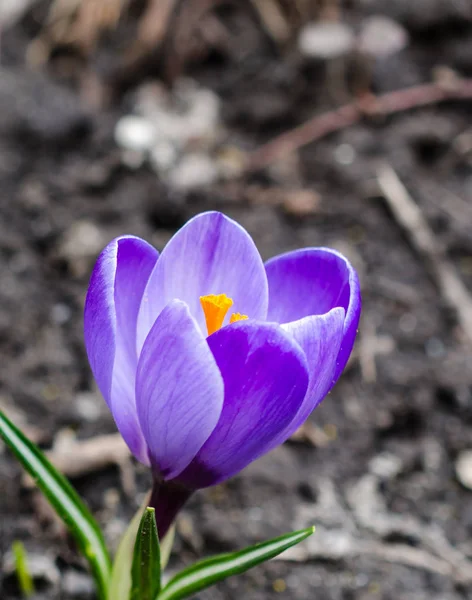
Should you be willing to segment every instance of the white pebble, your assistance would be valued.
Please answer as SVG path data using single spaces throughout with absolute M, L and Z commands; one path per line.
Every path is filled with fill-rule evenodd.
M 369 462 L 369 469 L 371 473 L 383 479 L 390 480 L 397 476 L 403 470 L 403 464 L 401 458 L 391 453 L 385 452 L 372 458 Z
M 93 422 L 98 420 L 102 411 L 102 403 L 101 399 L 97 397 L 97 395 L 90 392 L 84 392 L 77 394 L 75 400 L 75 407 L 77 412 L 80 417 L 89 422 Z
M 62 325 L 68 322 L 72 316 L 72 312 L 70 307 L 63 303 L 57 303 L 52 307 L 51 314 L 52 321 L 58 325 Z
M 467 488 L 472 490 L 472 450 L 466 450 L 461 452 L 458 456 L 456 461 L 455 466 L 456 475 L 459 481 Z
M 156 134 L 153 124 L 144 118 L 132 115 L 128 115 L 120 119 L 117 124 L 115 130 L 115 141 L 122 149 L 144 152 L 151 150 L 155 142 Z
M 196 153 L 185 156 L 170 174 L 168 180 L 173 187 L 183 190 L 188 190 L 209 185 L 213 183 L 217 178 L 219 173 L 215 163 L 209 157 L 204 154 L 199 154 Z
M 178 155 L 176 148 L 170 143 L 164 139 L 157 142 L 151 152 L 151 156 L 150 157 L 151 163 L 157 172 L 166 171 L 175 165 Z
M 345 55 L 351 51 L 354 45 L 355 37 L 353 32 L 350 27 L 345 24 L 338 22 L 318 22 L 314 23 L 309 23 L 303 27 L 299 35 L 298 42 L 298 46 L 301 53 L 308 57 L 320 59 L 330 59 Z
M 372 16 L 364 21 L 359 37 L 358 44 L 361 51 L 368 53 L 375 57 L 389 56 L 400 51 L 408 45 L 409 37 L 405 29 L 395 21 L 387 17 L 381 16 Z
M 356 152 L 350 144 L 345 143 L 338 145 L 334 152 L 336 161 L 340 164 L 345 165 L 349 165 L 353 163 L 356 157 Z

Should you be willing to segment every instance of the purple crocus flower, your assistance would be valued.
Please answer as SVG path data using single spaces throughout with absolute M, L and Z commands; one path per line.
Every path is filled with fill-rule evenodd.
M 152 468 L 155 481 L 152 496 L 161 537 L 182 505 L 194 490 L 222 482 L 290 437 L 328 393 L 345 367 L 353 346 L 361 309 L 358 276 L 350 264 L 339 252 L 324 248 L 306 248 L 277 256 L 264 264 L 251 237 L 240 225 L 220 213 L 211 212 L 198 215 L 177 232 L 160 254 L 144 240 L 128 235 L 113 240 L 100 254 L 92 274 L 85 307 L 85 342 L 93 374 L 123 437 L 136 459 Z

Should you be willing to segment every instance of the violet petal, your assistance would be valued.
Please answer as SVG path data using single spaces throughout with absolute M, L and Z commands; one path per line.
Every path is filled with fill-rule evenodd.
M 268 300 L 267 280 L 263 263 L 259 253 L 251 237 L 241 226 L 221 213 L 209 212 L 196 216 L 177 232 L 164 249 L 158 262 L 150 278 L 144 294 L 138 322 L 138 348 L 143 343 L 148 331 L 163 308 L 173 299 L 180 299 L 188 305 L 191 314 L 198 322 L 203 332 L 207 333 L 204 316 L 200 303 L 200 296 L 212 294 L 227 294 L 234 302 L 231 312 L 239 312 L 253 319 L 265 320 Z
M 213 431 L 220 417 L 224 393 L 222 377 L 206 340 L 184 302 L 174 299 L 160 314 L 145 341 L 139 360 L 136 381 L 136 400 L 139 420 L 154 469 L 165 479 L 173 479 L 189 464 Z
M 309 316 L 282 326 L 285 331 L 289 332 L 303 349 L 307 358 L 310 379 L 306 396 L 297 414 L 281 437 L 279 443 L 281 443 L 287 439 L 302 425 L 312 412 L 325 397 L 336 381 L 335 377 L 337 365 L 337 359 L 343 338 L 344 309 L 338 307 L 323 315 Z
M 136 322 L 142 295 L 149 276 L 158 258 L 158 252 L 144 240 L 131 236 L 124 236 L 111 241 L 98 258 L 92 274 L 86 300 L 84 316 L 85 342 L 91 368 L 100 390 L 110 408 L 118 428 L 133 454 L 144 463 L 148 463 L 144 440 L 137 419 L 134 392 L 134 382 L 137 363 L 136 349 Z
M 334 250 L 325 248 L 308 248 L 287 253 L 270 259 L 265 265 L 269 284 L 269 299 L 268 320 L 284 323 L 296 321 L 310 315 L 322 315 L 337 307 L 345 309 L 344 334 L 337 360 L 337 365 L 334 379 L 338 378 L 345 366 L 352 350 L 359 320 L 361 308 L 360 288 L 357 273 L 346 258 Z
M 190 487 L 204 487 L 218 483 L 234 475 L 255 459 L 267 445 L 285 429 L 297 413 L 303 401 L 308 383 L 308 375 L 305 355 L 294 339 L 275 324 L 240 321 L 218 331 L 208 338 L 208 343 L 213 353 L 224 380 L 225 392 L 224 404 L 220 419 L 214 431 L 187 469 L 179 477 L 179 481 Z

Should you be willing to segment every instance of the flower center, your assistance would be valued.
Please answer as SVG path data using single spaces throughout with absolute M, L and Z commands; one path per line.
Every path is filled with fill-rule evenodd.
M 222 327 L 224 320 L 229 309 L 233 304 L 233 300 L 225 294 L 216 295 L 212 294 L 211 295 L 201 296 L 200 301 L 205 317 L 208 333 L 210 335 Z M 233 313 L 230 318 L 230 324 L 240 320 L 248 319 L 248 317 L 239 313 Z

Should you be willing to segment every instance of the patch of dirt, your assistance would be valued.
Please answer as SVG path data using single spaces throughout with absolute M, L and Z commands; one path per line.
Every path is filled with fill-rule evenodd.
M 472 447 L 472 353 L 452 304 L 441 294 L 431 270 L 385 202 L 376 181 L 380 163 L 389 163 L 406 187 L 434 234 L 439 251 L 472 295 L 472 146 L 471 99 L 435 104 L 382 117 L 369 116 L 254 173 L 213 180 L 203 187 L 173 185 L 147 158 L 135 163 L 116 146 L 115 123 L 133 111 L 141 86 L 190 76 L 220 97 L 222 114 L 217 143 L 207 153 L 213 160 L 221 147 L 232 161 L 306 119 L 351 100 L 364 80 L 372 92 L 382 93 L 431 81 L 439 66 L 463 77 L 472 75 L 472 17 L 468 1 L 342 2 L 341 18 L 357 32 L 372 14 L 391 17 L 408 32 L 409 44 L 399 52 L 359 66 L 353 58 L 343 65 L 341 92 L 337 72 L 301 58 L 294 43 L 282 46 L 275 42 L 247 2 L 217 9 L 214 24 L 223 22 L 226 42 L 195 54 L 151 53 L 129 70 L 123 49 L 135 30 L 122 23 L 86 60 L 61 47 L 39 71 L 26 67 L 26 50 L 43 27 L 48 2 L 36 2 L 16 25 L 2 32 L 0 64 L 0 402 L 12 418 L 46 449 L 54 445 L 59 431 L 71 429 L 79 440 L 115 431 L 113 421 L 95 386 L 85 355 L 82 333 L 82 309 L 90 271 L 99 250 L 115 236 L 126 233 L 142 236 L 160 248 L 189 217 L 203 210 L 221 210 L 248 228 L 264 258 L 302 246 L 332 246 L 346 253 L 360 271 L 364 308 L 355 354 L 339 383 L 310 419 L 307 432 L 257 462 L 227 484 L 195 494 L 183 512 L 170 570 L 208 554 L 231 550 L 313 523 L 319 531 L 303 549 L 198 595 L 202 600 L 287 598 L 341 600 L 464 600 L 472 594 L 472 491 L 459 483 L 454 466 L 459 455 Z M 90 580 L 71 542 L 36 491 L 24 487 L 21 469 L 3 447 L 0 456 L 3 573 L 0 588 L 4 600 L 20 598 L 7 558 L 14 539 L 22 540 L 36 568 L 37 598 L 94 598 Z M 150 484 L 145 468 L 135 464 L 134 478 L 116 465 L 73 479 L 114 545 Z

